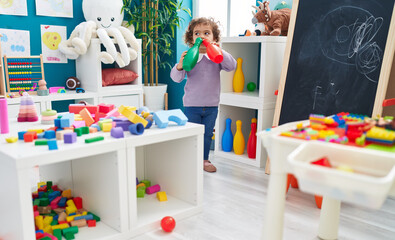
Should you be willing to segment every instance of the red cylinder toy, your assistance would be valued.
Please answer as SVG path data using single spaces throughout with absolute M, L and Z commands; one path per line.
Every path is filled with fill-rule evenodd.
M 221 49 L 217 46 L 212 44 L 206 39 L 205 40 L 204 38 L 203 43 L 206 47 L 207 51 L 207 54 L 211 61 L 218 64 L 222 62 L 223 60 L 223 54 Z

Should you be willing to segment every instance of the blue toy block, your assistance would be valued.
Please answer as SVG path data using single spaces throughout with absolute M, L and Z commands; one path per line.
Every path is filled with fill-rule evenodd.
M 174 109 L 176 110 L 159 111 L 154 113 L 153 116 L 153 121 L 154 119 L 156 125 L 160 128 L 166 128 L 168 125 L 169 121 L 171 121 L 175 122 L 179 125 L 184 125 L 187 123 L 188 119 L 183 112 L 179 109 Z
M 56 150 L 58 149 L 57 142 L 56 140 L 48 140 L 47 143 L 50 151 L 51 150 Z
M 86 214 L 88 215 L 79 216 L 74 218 L 74 220 L 84 219 L 89 220 L 93 220 L 93 215 L 91 214 Z
M 75 213 L 70 213 L 69 216 L 73 216 L 77 214 L 74 212 Z
M 43 139 L 44 137 L 45 132 L 43 132 L 38 134 L 37 135 L 38 140 L 39 139 Z
M 48 197 L 51 203 L 51 201 L 52 201 L 57 197 L 61 195 L 60 191 L 55 191 L 51 193 L 48 195 Z
M 60 128 L 61 124 L 60 120 L 61 119 L 57 118 L 55 119 L 54 120 L 54 126 Z
M 53 130 L 48 130 L 44 132 L 44 138 L 49 139 L 57 138 L 56 137 L 56 132 Z
M 90 127 L 98 129 L 97 130 L 97 131 L 101 131 L 101 130 L 100 126 L 96 124 L 92 124 Z
M 24 134 L 28 131 L 21 131 L 19 132 L 18 133 L 18 139 L 20 140 L 24 140 Z
M 65 207 L 66 205 L 67 199 L 68 198 L 64 197 L 63 198 L 62 197 L 58 203 L 58 206 L 61 207 Z
M 148 123 L 145 128 L 148 129 L 151 127 L 153 122 L 148 119 L 146 119 Z
M 60 127 L 63 128 L 72 126 L 74 122 L 74 117 L 75 119 L 74 113 L 66 113 L 68 114 L 64 114 L 60 120 Z

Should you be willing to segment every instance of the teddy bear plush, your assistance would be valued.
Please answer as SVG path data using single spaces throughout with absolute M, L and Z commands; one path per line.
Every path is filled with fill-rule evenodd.
M 264 1 L 263 3 L 258 1 L 259 7 L 253 6 L 254 9 L 256 9 L 256 13 L 252 12 L 253 16 L 252 21 L 253 24 L 257 24 L 258 27 L 256 31 L 256 35 L 264 35 L 279 36 L 280 34 L 283 36 L 287 36 L 291 12 L 291 9 L 287 8 L 276 10 L 270 10 L 268 1 Z

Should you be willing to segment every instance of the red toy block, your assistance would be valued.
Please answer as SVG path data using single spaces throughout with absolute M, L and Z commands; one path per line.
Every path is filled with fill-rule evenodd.
M 38 192 L 47 192 L 47 186 L 45 185 L 43 186 L 39 188 L 38 187 Z
M 88 227 L 96 227 L 96 220 L 87 220 Z
M 32 193 L 32 198 L 34 199 L 38 198 L 38 193 Z
M 52 130 L 56 132 L 58 128 L 59 127 L 51 127 L 49 128 L 45 131 L 49 131 Z
M 75 205 L 77 209 L 79 209 L 83 208 L 82 199 L 81 197 L 74 197 L 73 200 Z
M 100 114 L 101 113 L 105 113 L 106 114 L 115 108 L 116 107 L 112 104 L 106 104 L 102 103 L 98 105 L 99 109 Z
M 68 222 L 66 221 L 58 221 L 58 225 L 65 224 L 65 223 L 68 224 Z
M 314 195 L 315 199 L 316 205 L 319 209 L 321 209 L 323 197 L 318 195 Z
M 40 232 L 37 232 L 36 235 L 36 239 L 39 239 L 44 237 L 44 234 Z
M 37 132 L 27 132 L 23 135 L 24 137 L 24 141 L 27 142 L 33 142 L 36 138 L 37 140 Z
M 53 191 L 61 191 L 58 187 L 57 185 L 53 185 L 52 188 Z
M 79 114 L 79 112 L 85 108 L 92 114 L 94 114 L 99 111 L 99 107 L 95 105 L 82 105 L 76 104 L 73 104 L 69 105 L 69 113 L 72 113 Z
M 107 115 L 103 113 L 97 112 L 96 111 L 95 118 L 95 122 L 97 122 L 101 119 L 99 118 L 105 118 Z
M 37 211 L 38 210 L 38 206 L 37 205 L 33 205 L 33 211 Z

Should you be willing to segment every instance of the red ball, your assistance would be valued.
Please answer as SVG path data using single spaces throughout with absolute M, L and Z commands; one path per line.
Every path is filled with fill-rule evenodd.
M 161 225 L 162 229 L 166 232 L 172 232 L 172 231 L 175 227 L 176 223 L 173 217 L 168 216 L 164 217 L 161 221 Z

